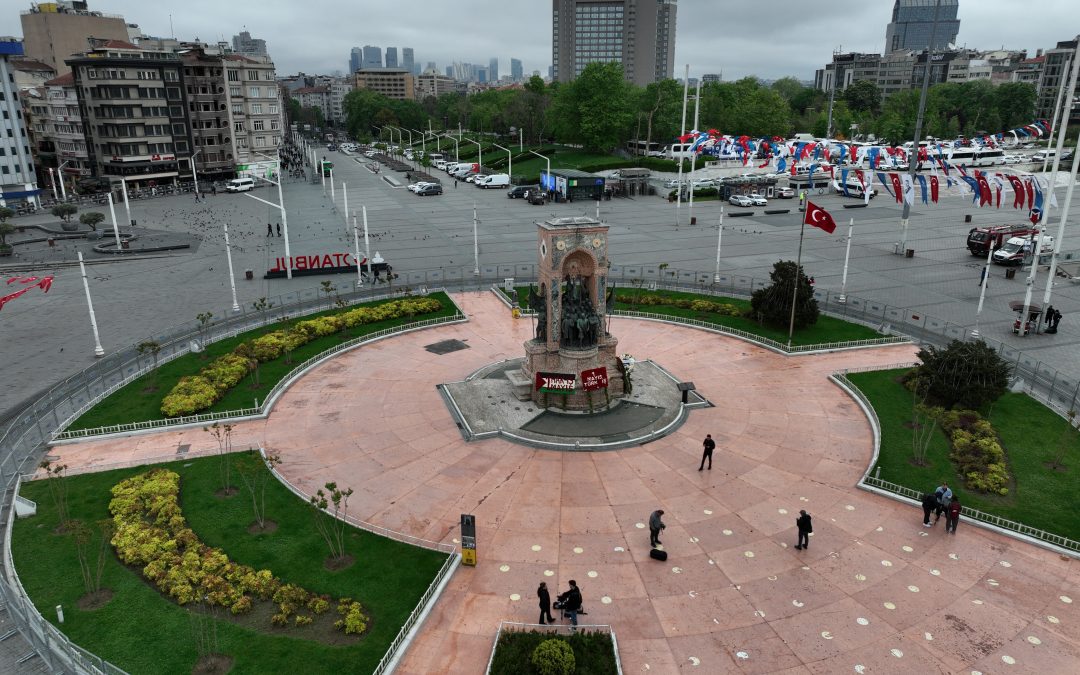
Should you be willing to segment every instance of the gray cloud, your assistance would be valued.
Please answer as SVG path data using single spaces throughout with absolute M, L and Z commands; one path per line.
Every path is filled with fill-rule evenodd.
M 148 35 L 170 35 L 170 11 L 176 37 L 215 42 L 245 29 L 266 41 L 280 73 L 346 71 L 350 48 L 365 45 L 413 47 L 418 63 L 436 62 L 441 68 L 455 61 L 486 64 L 491 57 L 499 57 L 501 73 L 509 73 L 509 58 L 522 59 L 526 74 L 536 70 L 546 75 L 551 53 L 551 12 L 546 1 L 509 0 L 501 3 L 476 0 L 439 0 L 417 3 L 358 1 L 301 3 L 294 0 L 265 0 L 256 4 L 223 2 L 219 0 L 187 0 L 183 3 L 149 3 L 144 0 L 91 0 L 92 9 L 123 14 L 129 23 L 137 23 Z M 814 70 L 829 60 L 834 50 L 881 52 L 893 2 L 889 0 L 831 0 L 815 3 L 774 0 L 683 0 L 679 1 L 675 76 L 681 77 L 685 63 L 691 65 L 691 76 L 722 72 L 726 80 L 751 75 L 772 79 L 789 75 L 811 80 Z M 1045 49 L 1075 36 L 1077 14 L 1073 0 L 1040 0 L 1036 12 L 1025 12 L 1022 6 L 1003 0 L 960 0 L 960 44 L 976 48 Z M 1053 27 L 1060 23 L 1068 27 L 1059 33 Z

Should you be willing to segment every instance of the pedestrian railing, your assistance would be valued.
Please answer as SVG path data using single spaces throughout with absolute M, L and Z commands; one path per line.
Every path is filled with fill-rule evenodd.
M 501 621 L 497 629 L 485 673 L 490 674 L 500 637 L 505 633 L 534 631 L 554 635 L 569 636 L 576 632 L 604 633 L 609 635 L 611 639 L 617 675 L 623 674 L 616 635 L 612 627 L 606 624 L 580 624 L 576 626 L 565 624 L 532 624 L 520 622 Z
M 881 440 L 881 426 L 875 410 L 868 398 L 846 375 L 853 373 L 908 368 L 918 365 L 912 362 L 885 366 L 850 369 L 834 373 L 831 377 L 854 397 L 866 413 L 873 428 L 873 452 L 871 460 L 858 484 L 859 488 L 887 495 L 919 506 L 924 492 L 888 481 L 871 474 L 879 459 Z M 1010 535 L 1023 537 L 1080 558 L 1080 542 L 1072 539 L 964 505 L 962 515 L 963 520 L 984 525 Z

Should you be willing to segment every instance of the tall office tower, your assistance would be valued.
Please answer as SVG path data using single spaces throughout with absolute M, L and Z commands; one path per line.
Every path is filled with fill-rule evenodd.
M 385 68 L 398 68 L 398 51 L 396 47 L 388 47 L 385 51 Z
M 940 0 L 940 9 L 937 0 L 895 0 L 891 22 L 887 25 L 886 34 L 885 53 L 901 50 L 923 51 L 927 49 L 940 50 L 955 42 L 959 31 L 958 0 Z M 937 12 L 937 29 L 933 30 L 935 11 Z M 934 32 L 934 45 L 930 44 L 931 32 Z
M 244 31 L 232 37 L 233 51 L 244 56 L 259 57 L 265 57 L 268 55 L 265 40 L 251 37 L 250 32 Z
M 14 206 L 21 203 L 36 203 L 39 193 L 33 160 L 26 128 L 24 124 L 20 94 L 16 87 L 12 61 L 23 54 L 23 44 L 10 38 L 2 38 L 0 42 L 0 110 L 3 114 L 0 123 L 0 206 Z
M 416 64 L 414 58 L 414 52 L 413 48 L 407 47 L 402 47 L 402 60 L 401 67 L 414 74 L 417 74 Z
M 554 79 L 565 82 L 573 79 L 591 62 L 616 62 L 621 63 L 626 81 L 643 86 L 655 81 L 672 77 L 675 44 L 677 0 L 553 0 L 553 67 Z
M 348 73 L 353 74 L 363 66 L 363 50 L 359 47 L 355 47 L 350 50 L 349 68 Z
M 425 71 L 433 70 L 437 71 L 437 66 L 436 62 L 432 61 L 428 61 L 430 62 L 427 62 L 425 67 Z
M 382 68 L 382 50 L 377 46 L 364 45 L 363 52 L 362 69 Z
M 523 80 L 523 69 L 521 60 L 513 58 L 510 61 L 511 79 L 515 82 L 519 82 Z
M 500 79 L 499 72 L 499 63 L 497 57 L 492 57 L 489 61 L 489 65 L 487 70 L 488 82 L 496 82 Z
M 22 12 L 20 17 L 22 26 L 23 44 L 26 58 L 44 62 L 55 70 L 58 76 L 71 72 L 65 61 L 74 54 L 86 52 L 88 48 L 88 37 L 129 41 L 127 25 L 123 17 L 88 10 L 86 2 L 60 0 L 60 2 L 33 4 L 30 9 Z

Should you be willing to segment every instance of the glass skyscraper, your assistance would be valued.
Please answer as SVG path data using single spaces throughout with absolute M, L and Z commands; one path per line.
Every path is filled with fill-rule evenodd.
M 891 22 L 887 25 L 885 53 L 900 50 L 923 51 L 929 48 L 938 52 L 955 43 L 959 31 L 958 0 L 895 0 Z M 937 29 L 933 29 L 935 10 L 937 14 Z M 931 46 L 930 41 L 932 31 L 934 35 L 934 40 Z

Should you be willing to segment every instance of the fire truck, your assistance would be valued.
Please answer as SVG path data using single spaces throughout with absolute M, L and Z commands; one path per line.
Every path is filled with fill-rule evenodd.
M 1000 249 L 1010 239 L 1016 237 L 1029 237 L 1037 233 L 1037 229 L 1030 224 L 1014 224 L 1012 225 L 986 226 L 973 228 L 969 231 L 966 244 L 972 255 L 986 257 L 991 251 Z

